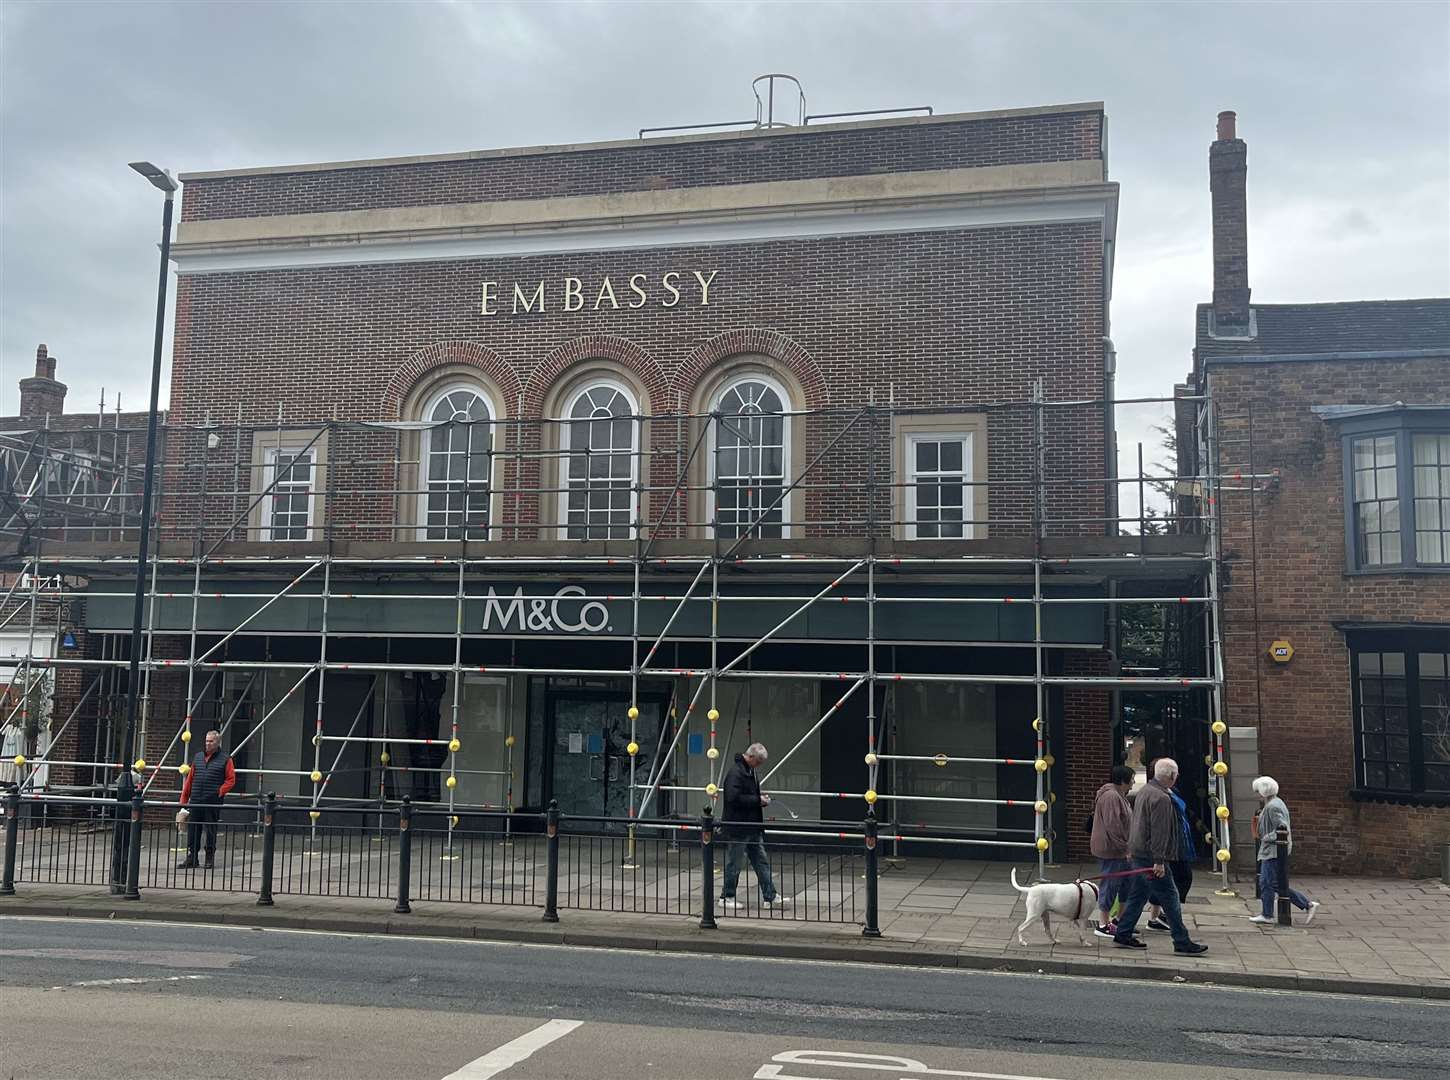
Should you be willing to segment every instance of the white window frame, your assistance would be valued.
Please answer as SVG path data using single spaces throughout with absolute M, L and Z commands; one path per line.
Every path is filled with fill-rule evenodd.
M 973 483 L 976 448 L 974 431 L 969 430 L 947 431 L 909 431 L 904 434 L 903 460 L 906 486 L 905 491 L 904 533 L 907 540 L 926 539 L 955 540 L 977 538 L 977 526 L 973 523 L 975 516 L 975 487 Z M 916 464 L 916 447 L 922 443 L 938 443 L 959 442 L 963 445 L 962 478 L 962 537 L 920 537 L 918 531 L 918 492 L 919 474 Z
M 321 464 L 317 445 L 308 446 L 300 443 L 295 445 L 267 446 L 263 452 L 262 487 L 264 493 L 261 504 L 261 524 L 260 537 L 263 542 L 305 542 L 313 540 L 318 527 L 318 477 Z M 293 537 L 279 538 L 274 536 L 273 499 L 278 491 L 272 486 L 276 476 L 278 455 L 283 454 L 299 455 L 304 453 L 311 459 L 309 483 L 307 487 L 305 535 L 299 540 Z M 290 529 L 296 526 L 286 526 Z
M 781 416 L 782 422 L 782 487 L 789 489 L 792 476 L 792 399 L 780 381 L 771 376 L 755 371 L 746 371 L 735 375 L 723 382 L 712 396 L 709 403 L 709 412 L 718 410 L 726 394 L 735 387 L 745 382 L 760 382 L 777 394 L 785 414 Z M 719 425 L 712 417 L 707 420 L 710 428 L 707 465 L 706 523 L 714 523 L 717 509 L 716 476 Z M 779 508 L 781 513 L 781 539 L 789 539 L 791 535 L 791 510 L 795 492 L 788 490 Z M 759 539 L 758 529 L 751 537 Z
M 583 382 L 568 395 L 560 414 L 560 454 L 558 458 L 556 504 L 558 536 L 560 540 L 578 540 L 570 537 L 569 496 L 576 486 L 571 484 L 569 474 L 570 457 L 573 452 L 572 441 L 573 425 L 579 421 L 573 418 L 573 409 L 586 394 L 601 387 L 612 389 L 623 395 L 629 408 L 626 418 L 630 417 L 629 478 L 629 510 L 628 539 L 637 537 L 636 522 L 639 516 L 639 493 L 640 445 L 642 421 L 639 401 L 634 391 L 622 381 L 607 377 L 596 377 Z M 586 508 L 585 532 L 590 531 Z M 589 478 L 586 474 L 584 486 L 587 491 Z M 587 540 L 604 539 L 590 536 Z
M 427 396 L 420 414 L 422 420 L 431 425 L 432 413 L 443 399 L 460 391 L 468 391 L 482 401 L 488 412 L 488 475 L 486 479 L 486 500 L 484 542 L 493 535 L 495 482 L 497 463 L 496 443 L 500 412 L 492 395 L 480 384 L 466 380 L 449 382 Z M 419 541 L 429 541 L 429 498 L 431 494 L 429 475 L 433 436 L 438 426 L 429 426 L 422 431 L 418 444 L 417 490 L 415 507 L 417 527 L 416 536 Z M 465 504 L 460 531 L 461 535 L 467 528 L 467 507 Z M 478 538 L 470 537 L 470 542 L 479 542 Z

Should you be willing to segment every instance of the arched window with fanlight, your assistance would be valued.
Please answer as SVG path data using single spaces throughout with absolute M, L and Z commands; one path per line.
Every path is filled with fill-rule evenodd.
M 624 385 L 608 381 L 599 381 L 588 384 L 569 399 L 563 429 L 564 461 L 560 519 L 562 535 L 568 539 L 627 539 L 632 535 L 637 475 L 638 402 Z
M 775 540 L 789 535 L 789 497 L 785 492 L 789 466 L 788 395 L 778 383 L 762 375 L 751 374 L 726 382 L 712 404 L 711 493 L 718 537 L 732 539 L 744 536 Z
M 488 400 L 478 388 L 462 383 L 443 388 L 429 399 L 422 418 L 429 424 L 421 440 L 420 534 L 428 540 L 487 539 L 491 493 L 494 422 L 495 416 Z

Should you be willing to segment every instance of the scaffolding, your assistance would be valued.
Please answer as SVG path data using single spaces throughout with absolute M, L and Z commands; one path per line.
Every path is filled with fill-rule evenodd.
M 629 689 L 625 829 L 669 794 L 719 799 L 747 689 L 772 679 L 842 687 L 761 779 L 767 793 L 888 816 L 893 832 L 938 845 L 1019 850 L 1045 868 L 1065 854 L 1058 801 L 1064 733 L 1053 726 L 1069 692 L 1200 696 L 1212 846 L 1228 886 L 1229 811 L 1224 731 L 1217 492 L 1224 483 L 1255 485 L 1268 477 L 1143 474 L 1104 477 L 1087 448 L 1110 435 L 1116 405 L 1192 405 L 1206 462 L 1216 461 L 1214 412 L 1209 398 L 1049 401 L 1038 383 L 1029 400 L 911 408 L 891 404 L 805 410 L 402 422 L 286 419 L 167 425 L 157 476 L 156 542 L 148 566 L 136 762 L 120 762 L 116 700 L 125 701 L 126 637 L 102 612 L 133 594 L 135 517 L 77 518 L 37 501 L 55 497 L 35 469 L 7 472 L 9 589 L 0 619 L 27 618 L 27 650 L 8 665 L 7 728 L 23 724 L 37 680 L 67 672 L 67 718 L 40 755 L 6 762 L 19 786 L 103 788 L 129 767 L 164 789 L 184 778 L 195 728 L 250 724 L 231 752 L 257 741 L 259 767 L 237 769 L 244 777 L 295 776 L 316 822 L 335 779 L 362 770 L 370 804 L 385 806 L 406 781 L 454 827 L 469 809 L 516 809 L 520 782 L 518 679 L 611 680 Z M 1031 688 L 1029 752 L 1015 756 L 901 752 L 899 690 L 912 684 Z M 1203 645 L 1190 670 L 1142 676 L 1115 669 L 1110 631 L 1123 604 L 1186 611 Z M 779 769 L 862 698 L 861 790 L 835 791 L 771 786 Z M 981 418 L 992 433 L 987 466 L 907 463 L 903 433 L 923 418 Z M 468 677 L 502 678 L 505 703 L 485 769 L 463 764 L 463 687 Z M 304 692 L 314 696 L 310 767 L 267 767 L 268 725 Z M 413 737 L 389 724 L 404 681 L 450 684 L 434 735 Z M 996 769 L 992 797 L 910 790 L 901 773 L 915 762 L 943 772 Z M 370 688 L 340 736 L 325 729 L 329 675 L 366 675 Z M 1029 661 L 1028 670 L 977 670 L 955 661 L 905 668 L 900 657 L 964 647 Z M 953 828 L 902 816 L 939 807 L 990 807 L 994 825 Z M 1143 525 L 1144 484 L 1189 491 L 1153 534 Z M 81 601 L 96 617 L 80 650 L 43 648 Z M 647 686 L 670 686 L 652 755 L 640 722 Z M 560 663 L 569 645 L 519 658 L 520 643 L 583 639 L 597 662 Z M 781 649 L 812 645 L 851 664 L 780 666 Z M 680 782 L 679 749 L 698 735 L 706 763 L 700 782 Z M 1104 624 L 1097 640 L 1074 641 L 1061 630 L 1074 609 Z M 140 488 L 130 456 L 119 457 L 110 509 Z M 907 632 L 902 622 L 950 619 L 960 632 Z M 722 738 L 720 687 L 733 683 L 736 713 Z M 1122 517 L 1117 493 L 1124 484 L 1139 488 L 1139 514 Z M 357 733 L 370 701 L 382 701 L 380 732 Z M 157 695 L 176 698 L 181 721 L 164 728 Z M 63 739 L 84 714 L 89 738 Z M 399 624 L 366 624 L 366 613 L 381 611 Z M 369 756 L 362 766 L 344 762 L 350 749 Z M 970 628 L 996 623 L 994 639 Z

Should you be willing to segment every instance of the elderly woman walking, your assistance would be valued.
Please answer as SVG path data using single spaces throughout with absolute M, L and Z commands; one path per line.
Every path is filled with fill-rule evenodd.
M 1288 808 L 1279 795 L 1279 785 L 1272 777 L 1262 776 L 1253 781 L 1252 787 L 1261 800 L 1261 809 L 1256 820 L 1259 842 L 1261 914 L 1251 917 L 1252 922 L 1263 924 L 1275 924 L 1274 909 L 1276 893 L 1280 879 L 1277 843 L 1278 830 L 1283 827 L 1289 839 L 1287 850 L 1292 852 L 1292 832 Z M 1311 922 L 1319 905 L 1290 887 L 1288 894 L 1293 905 L 1306 912 L 1305 925 Z

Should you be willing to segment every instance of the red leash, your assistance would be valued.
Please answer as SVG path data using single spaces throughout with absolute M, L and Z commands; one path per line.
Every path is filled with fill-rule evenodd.
M 1082 878 L 1076 880 L 1079 882 L 1087 882 L 1104 880 L 1114 878 L 1154 873 L 1154 868 L 1150 866 L 1141 868 L 1115 872 L 1099 875 L 1094 877 Z

